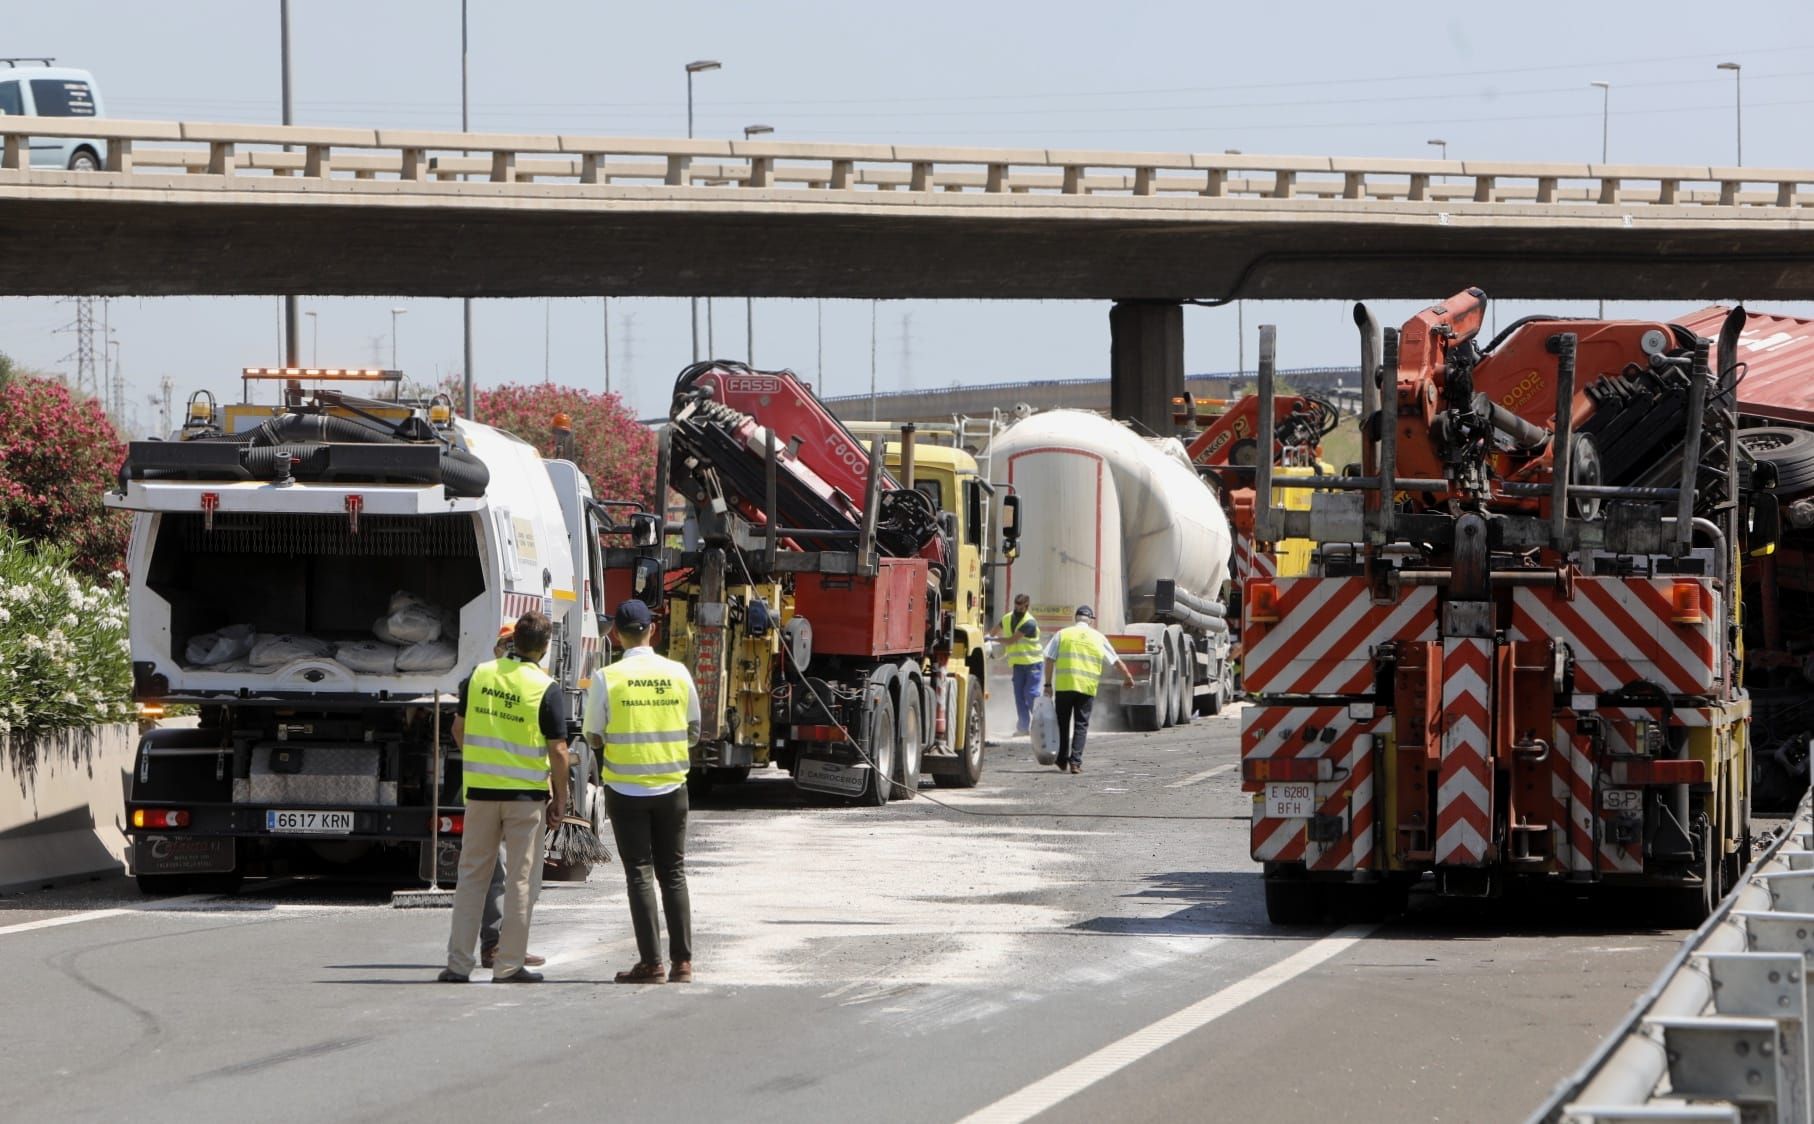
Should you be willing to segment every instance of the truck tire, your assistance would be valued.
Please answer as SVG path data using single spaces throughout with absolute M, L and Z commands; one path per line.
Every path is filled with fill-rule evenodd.
M 187 894 L 190 890 L 190 878 L 186 875 L 154 875 L 140 874 L 135 876 L 135 880 L 141 893 L 147 896 L 160 897 Z
M 1159 663 L 1155 666 L 1153 674 L 1153 686 L 1159 717 L 1159 725 L 1161 729 L 1171 728 L 1175 720 L 1174 706 L 1173 663 L 1169 648 L 1162 648 Z
M 955 773 L 934 775 L 937 787 L 960 788 L 973 788 L 979 783 L 983 770 L 983 761 L 986 732 L 982 683 L 975 675 L 968 678 L 966 713 L 964 723 L 964 741 L 960 755 L 960 769 Z
M 1264 883 L 1265 901 L 1268 920 L 1275 925 L 1308 925 L 1320 922 L 1326 911 L 1326 898 L 1324 885 L 1301 879 L 1265 878 Z
M 1126 722 L 1131 729 L 1141 732 L 1154 732 L 1161 729 L 1159 708 L 1153 704 L 1123 707 Z
M 1176 725 L 1189 725 L 1195 716 L 1194 697 L 1194 672 L 1195 664 L 1194 653 L 1187 652 L 1179 660 L 1174 673 L 1175 690 L 1174 703 L 1174 721 Z
M 1721 876 L 1722 865 L 1714 853 L 1718 840 L 1714 838 L 1708 818 L 1703 814 L 1696 818 L 1695 839 L 1699 860 L 1695 867 L 1700 877 L 1699 884 L 1666 890 L 1665 921 L 1673 927 L 1698 928 L 1717 908 L 1724 895 Z
M 897 720 L 897 785 L 890 799 L 911 800 L 917 795 L 919 784 L 925 733 L 921 698 L 911 680 L 902 679 L 903 693 Z
M 866 712 L 867 726 L 864 751 L 869 757 L 869 780 L 862 794 L 856 798 L 859 804 L 872 807 L 884 806 L 890 799 L 894 783 L 898 735 L 892 701 L 885 690 L 871 693 L 872 704 Z
M 1814 488 L 1814 432 L 1791 427 L 1767 426 L 1740 430 L 1738 442 L 1757 461 L 1770 464 L 1776 468 L 1778 493 L 1786 496 Z

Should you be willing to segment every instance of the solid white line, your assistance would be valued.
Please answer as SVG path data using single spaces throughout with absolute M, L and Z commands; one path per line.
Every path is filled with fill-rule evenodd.
M 1123 1038 L 963 1118 L 958 1124 L 1019 1124 L 1051 1108 L 1079 1092 L 1333 958 L 1370 935 L 1378 925 L 1349 926 L 1255 974 Z
M 1187 786 L 1210 778 L 1233 769 L 1238 762 L 1230 762 L 1207 769 L 1177 781 L 1171 782 L 1164 786 L 1168 788 L 1178 788 Z
M 112 917 L 147 912 L 177 910 L 187 906 L 210 900 L 219 895 L 197 894 L 169 898 L 130 908 L 110 908 L 87 911 L 0 927 L 0 936 L 87 922 Z

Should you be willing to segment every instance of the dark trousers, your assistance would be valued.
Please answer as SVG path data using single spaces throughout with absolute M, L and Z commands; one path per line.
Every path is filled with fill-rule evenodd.
M 1056 761 L 1057 765 L 1081 764 L 1095 697 L 1081 692 L 1060 690 L 1053 693 L 1057 721 L 1059 745 Z
M 633 926 L 641 964 L 662 962 L 656 904 L 656 883 L 668 926 L 670 959 L 675 962 L 692 960 L 690 906 L 684 862 L 688 801 L 686 786 L 661 796 L 628 796 L 607 787 L 606 806 L 626 879 Z

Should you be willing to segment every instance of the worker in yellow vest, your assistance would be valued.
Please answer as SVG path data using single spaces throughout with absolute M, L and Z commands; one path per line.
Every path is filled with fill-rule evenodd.
M 545 615 L 531 610 L 517 620 L 509 653 L 479 666 L 460 686 L 460 715 L 454 719 L 452 735 L 462 754 L 462 794 L 465 805 L 460 862 L 446 968 L 438 975 L 441 982 L 466 983 L 475 964 L 474 947 L 479 938 L 482 906 L 501 843 L 506 867 L 506 890 L 501 931 L 493 963 L 493 982 L 537 983 L 544 977 L 525 966 L 529 925 L 540 883 L 544 823 L 555 823 L 568 805 L 567 715 L 561 686 L 538 666 L 548 647 L 553 626 Z
M 613 635 L 624 656 L 595 674 L 585 705 L 583 733 L 599 752 L 608 812 L 624 870 L 639 961 L 631 969 L 615 974 L 617 983 L 692 982 L 690 901 L 684 863 L 688 807 L 686 780 L 702 717 L 697 691 L 686 666 L 654 653 L 652 613 L 644 602 L 629 598 L 615 609 Z M 657 883 L 668 929 L 671 967 L 663 965 L 656 902 Z
M 1015 596 L 1013 611 L 1005 615 L 988 637 L 1003 642 L 1003 655 L 1011 667 L 1013 695 L 1017 710 L 1017 735 L 1028 735 L 1032 705 L 1041 692 L 1042 674 L 1042 660 L 1037 621 L 1030 612 L 1030 596 L 1024 593 Z
M 1094 702 L 1104 664 L 1112 663 L 1119 667 L 1128 685 L 1133 686 L 1133 676 L 1107 638 L 1093 627 L 1095 615 L 1091 607 L 1085 604 L 1077 609 L 1074 624 L 1056 633 L 1045 648 L 1045 693 L 1053 695 L 1060 742 L 1055 762 L 1060 772 L 1079 773 Z

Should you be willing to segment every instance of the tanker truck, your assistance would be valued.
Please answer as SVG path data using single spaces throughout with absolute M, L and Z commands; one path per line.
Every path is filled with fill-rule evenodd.
M 1227 520 L 1215 495 L 1198 476 L 1177 439 L 1146 439 L 1119 423 L 1085 411 L 1059 410 L 1031 415 L 1005 428 L 990 444 L 990 458 L 1004 494 L 1016 494 L 1027 510 L 1044 513 L 1022 532 L 1018 556 L 1005 569 L 1002 606 L 1024 591 L 1044 632 L 1070 625 L 1077 606 L 1092 605 L 1098 623 L 1135 678 L 1132 687 L 1104 678 L 1132 728 L 1151 731 L 1216 713 L 1233 697 L 1234 688 L 1224 598 L 1231 544 Z

